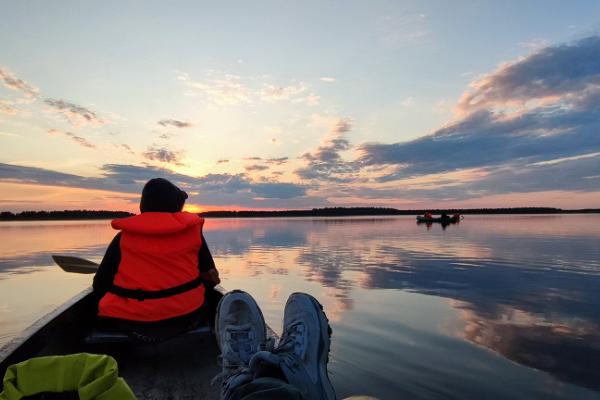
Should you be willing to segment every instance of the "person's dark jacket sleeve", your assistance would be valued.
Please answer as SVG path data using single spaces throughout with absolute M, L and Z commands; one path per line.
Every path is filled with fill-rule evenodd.
M 111 288 L 121 260 L 121 254 L 120 245 L 121 233 L 118 233 L 111 242 L 108 247 L 93 280 L 93 287 L 95 296 L 98 300 L 104 296 L 108 291 Z

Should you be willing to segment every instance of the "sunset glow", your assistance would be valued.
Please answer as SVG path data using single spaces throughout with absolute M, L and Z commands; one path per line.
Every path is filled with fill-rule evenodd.
M 7 2 L 0 19 L 0 210 L 110 209 L 137 212 L 141 187 L 150 177 L 166 177 L 191 194 L 186 209 L 193 212 L 236 209 L 303 209 L 338 206 L 375 206 L 413 208 L 543 206 L 567 208 L 600 207 L 600 85 L 600 36 L 594 34 L 600 12 L 600 3 L 589 2 L 510 4 L 383 2 L 238 3 L 230 5 L 183 1 L 172 7 L 166 3 L 108 2 L 85 4 L 70 1 L 48 2 Z M 497 21 L 512 21 L 508 30 Z

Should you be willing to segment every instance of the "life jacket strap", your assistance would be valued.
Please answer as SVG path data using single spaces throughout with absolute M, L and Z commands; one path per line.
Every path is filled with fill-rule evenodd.
M 113 284 L 109 291 L 109 292 L 121 297 L 136 299 L 136 300 L 141 301 L 149 299 L 156 299 L 169 297 L 183 293 L 194 289 L 203 284 L 204 280 L 199 276 L 197 278 L 183 284 L 165 289 L 157 290 L 134 289 L 126 288 Z

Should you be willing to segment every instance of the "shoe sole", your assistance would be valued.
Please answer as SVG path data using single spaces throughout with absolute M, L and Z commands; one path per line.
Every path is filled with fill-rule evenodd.
M 220 332 L 220 327 L 219 320 L 220 312 L 222 305 L 227 298 L 227 302 L 232 296 L 241 294 L 242 296 L 247 297 L 245 301 L 250 304 L 251 308 L 254 307 L 260 317 L 261 326 L 262 330 L 262 334 L 261 343 L 265 342 L 267 337 L 266 330 L 266 323 L 262 311 L 252 296 L 248 293 L 244 291 L 235 289 L 229 292 L 224 295 L 219 302 L 216 309 L 215 326 L 215 335 L 219 349 L 222 350 Z
M 310 295 L 305 293 L 293 293 L 290 298 L 300 295 L 310 301 L 318 316 L 321 335 L 319 342 L 320 359 L 318 365 L 318 373 L 324 396 L 323 399 L 328 400 L 335 400 L 336 398 L 335 391 L 328 376 L 327 367 L 329 359 L 329 355 L 332 331 L 329 322 L 322 305 L 317 299 Z

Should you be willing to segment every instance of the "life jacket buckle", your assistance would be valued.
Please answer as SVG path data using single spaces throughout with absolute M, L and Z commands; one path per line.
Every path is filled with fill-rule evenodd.
M 144 290 L 139 288 L 137 289 L 135 289 L 132 297 L 138 301 L 143 301 L 146 299 L 146 295 Z

